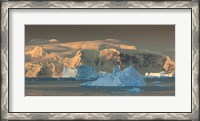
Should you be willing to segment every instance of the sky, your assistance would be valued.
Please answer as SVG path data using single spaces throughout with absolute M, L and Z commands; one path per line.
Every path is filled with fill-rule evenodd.
M 61 42 L 83 41 L 94 40 L 115 39 L 129 41 L 134 42 L 135 45 L 137 49 L 149 50 L 159 52 L 172 57 L 175 57 L 175 25 L 25 25 L 25 43 L 27 44 L 29 40 L 36 39 L 56 39 Z

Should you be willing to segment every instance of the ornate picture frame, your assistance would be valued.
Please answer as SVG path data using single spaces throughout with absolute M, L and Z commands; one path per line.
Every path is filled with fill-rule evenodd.
M 68 1 L 44 1 L 40 2 L 34 1 L 21 1 L 17 2 L 11 1 L 5 1 L 1 3 L 1 78 L 1 120 L 62 120 L 67 120 L 65 119 L 71 120 L 75 119 L 94 120 L 147 120 L 149 119 L 154 120 L 158 119 L 169 120 L 199 120 L 199 1 L 172 1 L 154 2 L 150 1 L 146 2 L 142 1 L 126 1 L 122 2 L 112 1 L 86 1 L 82 2 Z M 113 8 L 117 9 L 124 8 L 143 8 L 143 9 L 147 8 L 158 9 L 158 8 L 163 9 L 163 8 L 167 9 L 171 8 L 176 9 L 191 9 L 191 17 L 192 24 L 191 22 L 192 30 L 191 28 L 192 35 L 191 39 L 192 43 L 192 70 L 191 75 L 192 73 L 191 81 L 192 85 L 191 92 L 191 108 L 192 106 L 191 112 L 130 112 L 74 112 L 14 112 L 9 112 L 9 98 L 13 95 L 9 95 L 9 88 L 9 79 L 11 79 L 9 76 L 9 58 L 11 54 L 9 51 L 9 43 L 9 39 L 10 37 L 9 32 L 12 30 L 9 30 L 9 10 L 12 9 L 25 9 L 23 8 L 29 9 L 27 8 L 42 9 L 49 8 L 53 9 L 74 8 L 78 9 L 81 8 Z

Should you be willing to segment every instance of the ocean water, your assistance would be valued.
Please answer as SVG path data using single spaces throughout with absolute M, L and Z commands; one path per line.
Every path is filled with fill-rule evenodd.
M 25 96 L 175 96 L 175 78 L 159 78 L 145 79 L 146 85 L 141 87 L 81 87 L 80 84 L 87 81 L 78 81 L 74 79 L 60 78 L 25 78 Z M 140 91 L 129 91 L 133 88 Z

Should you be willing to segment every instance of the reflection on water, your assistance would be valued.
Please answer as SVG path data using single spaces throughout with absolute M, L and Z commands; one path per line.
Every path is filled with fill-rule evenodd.
M 146 86 L 138 87 L 81 87 L 80 84 L 87 81 L 78 81 L 73 79 L 59 78 L 25 78 L 25 96 L 175 96 L 175 78 L 161 78 L 145 79 L 146 83 Z M 131 90 L 137 90 L 133 91 L 129 91 Z M 138 90 L 140 90 L 142 91 L 137 91 Z

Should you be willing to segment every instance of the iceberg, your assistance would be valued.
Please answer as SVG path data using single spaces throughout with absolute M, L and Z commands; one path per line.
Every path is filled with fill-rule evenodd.
M 137 72 L 133 66 L 130 66 L 128 67 L 123 70 L 113 74 L 110 74 L 104 77 L 100 78 L 95 81 L 86 82 L 81 84 L 81 86 L 144 86 L 145 84 L 145 82 L 141 75 Z
M 142 90 L 139 88 L 133 88 L 127 91 L 130 92 L 144 92 L 144 90 Z
M 121 71 L 121 70 L 119 65 L 115 65 L 113 68 L 113 74 L 114 74 Z
M 64 66 L 63 71 L 63 77 L 68 78 L 75 78 L 77 74 L 77 69 L 69 68 L 65 68 Z
M 100 71 L 99 70 L 98 75 L 99 78 L 104 77 L 109 75 L 110 73 L 104 71 Z
M 94 80 L 98 78 L 98 76 L 95 68 L 90 66 L 84 65 L 80 65 L 79 67 L 78 65 L 77 72 L 76 80 Z

